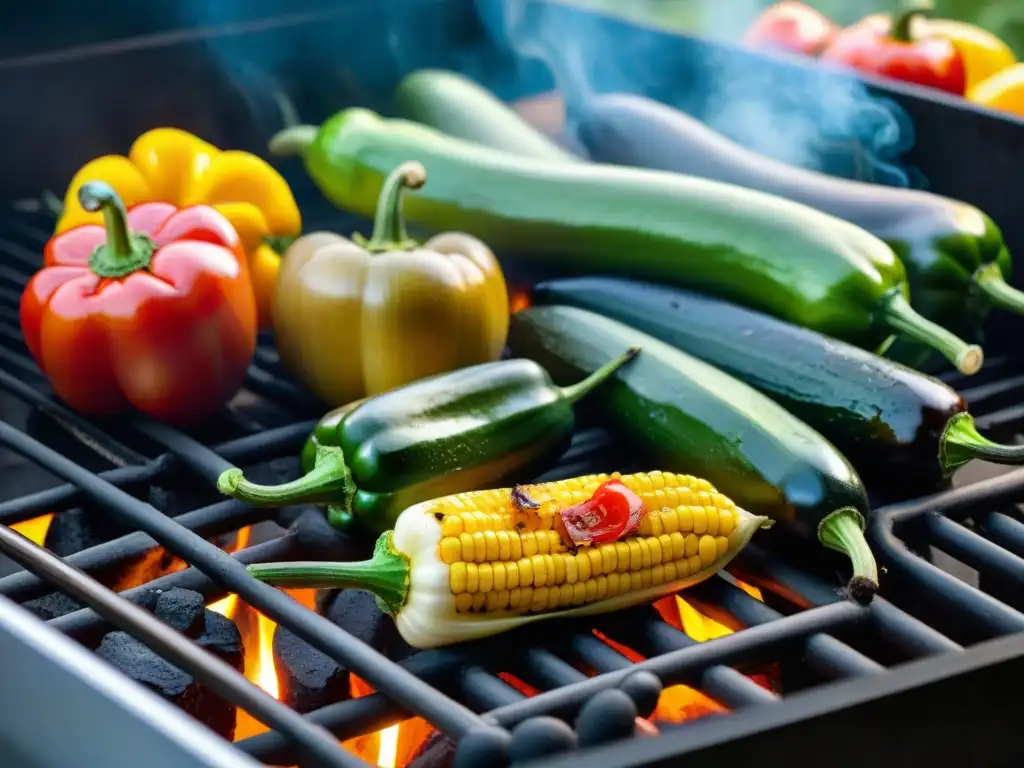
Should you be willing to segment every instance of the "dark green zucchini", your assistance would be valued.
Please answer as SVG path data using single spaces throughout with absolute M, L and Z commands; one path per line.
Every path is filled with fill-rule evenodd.
M 400 83 L 394 95 L 394 110 L 396 115 L 434 128 L 450 136 L 509 152 L 539 159 L 563 162 L 577 160 L 573 155 L 560 147 L 531 125 L 489 91 L 467 78 L 455 72 L 425 69 L 416 71 L 406 76 Z
M 525 309 L 513 315 L 509 341 L 514 353 L 538 361 L 558 381 L 572 381 L 595 370 L 631 347 L 642 349 L 628 370 L 620 371 L 589 397 L 609 431 L 641 450 L 661 469 L 702 476 L 747 510 L 772 517 L 778 523 L 771 529 L 805 541 L 817 541 L 850 557 L 854 574 L 848 585 L 851 595 L 865 601 L 877 587 L 877 568 L 862 531 L 869 508 L 865 490 L 854 468 L 825 438 L 759 392 L 702 361 L 615 320 L 574 307 L 544 306 Z
M 544 269 L 578 274 L 615 273 L 688 287 L 755 308 L 873 350 L 895 333 L 911 336 L 941 352 L 967 374 L 979 370 L 982 351 L 916 313 L 908 303 L 904 268 L 888 246 L 862 229 L 799 204 L 735 186 L 675 174 L 586 163 L 552 162 L 520 157 L 450 137 L 430 128 L 404 120 L 387 120 L 365 109 L 348 109 L 319 126 L 294 126 L 273 137 L 270 148 L 274 154 L 301 154 L 311 177 L 328 200 L 344 210 L 367 216 L 373 215 L 384 179 L 400 164 L 416 159 L 426 168 L 426 186 L 404 198 L 403 208 L 407 221 L 432 230 L 459 230 L 478 237 L 508 258 L 532 259 Z
M 893 477 L 913 491 L 931 489 L 960 466 L 975 458 L 1002 464 L 1024 464 L 1024 446 L 1001 446 L 979 435 L 961 395 L 938 380 L 855 347 L 735 305 L 677 289 L 640 282 L 597 277 L 548 281 L 535 287 L 532 299 L 537 304 L 571 305 L 613 318 L 685 351 L 761 391 L 823 435 L 847 456 L 859 473 L 873 488 L 875 482 L 891 486 Z

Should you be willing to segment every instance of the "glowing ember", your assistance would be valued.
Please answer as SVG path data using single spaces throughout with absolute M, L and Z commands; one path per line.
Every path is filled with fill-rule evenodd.
M 53 513 L 49 513 L 23 522 L 12 525 L 11 528 L 24 536 L 38 545 L 43 546 L 46 535 L 54 517 Z
M 512 290 L 510 293 L 510 313 L 515 313 L 530 306 L 531 302 L 528 288 L 521 287 Z
M 377 764 L 381 768 L 395 768 L 397 759 L 399 736 L 401 725 L 397 724 L 383 730 L 379 734 L 380 742 L 379 746 Z

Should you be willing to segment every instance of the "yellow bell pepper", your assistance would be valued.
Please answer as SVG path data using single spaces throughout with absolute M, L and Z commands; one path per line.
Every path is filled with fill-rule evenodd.
M 261 328 L 270 326 L 273 293 L 280 265 L 280 256 L 265 240 L 269 237 L 297 237 L 301 229 L 300 213 L 289 186 L 275 169 L 259 157 L 240 151 L 222 151 L 192 134 L 176 128 L 157 128 L 141 135 L 132 145 L 127 156 L 107 155 L 91 160 L 75 174 L 65 195 L 63 211 L 56 228 L 57 233 L 88 223 L 102 224 L 102 214 L 86 212 L 79 203 L 78 188 L 87 181 L 102 180 L 111 185 L 128 208 L 143 202 L 160 201 L 183 207 L 202 203 L 213 206 L 228 219 L 238 232 L 246 250 Z
M 329 405 L 340 406 L 361 397 L 378 394 L 428 376 L 499 359 L 505 343 L 509 324 L 509 301 L 503 274 L 493 253 L 480 240 L 461 233 L 440 233 L 421 246 L 407 236 L 400 209 L 402 190 L 423 185 L 426 171 L 420 163 L 406 163 L 387 178 L 378 203 L 373 234 L 369 241 L 357 235 L 351 240 L 332 233 L 316 232 L 297 239 L 286 252 L 276 290 L 273 312 L 275 337 L 283 365 Z
M 947 19 L 932 19 L 920 14 L 912 20 L 911 31 L 912 39 L 918 40 L 927 37 L 941 37 L 950 41 L 962 56 L 966 73 L 966 90 L 969 91 L 972 87 L 1016 63 L 1016 58 L 1009 46 L 993 34 L 980 27 L 959 21 Z
M 966 97 L 973 102 L 994 109 L 1002 110 L 1024 118 L 1024 64 L 1016 64 L 1001 71 L 977 85 L 966 93 Z

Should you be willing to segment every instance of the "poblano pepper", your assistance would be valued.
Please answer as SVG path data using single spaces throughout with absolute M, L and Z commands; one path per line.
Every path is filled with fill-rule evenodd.
M 341 530 L 359 530 L 378 534 L 393 528 L 400 512 L 415 504 L 442 496 L 495 486 L 505 481 L 529 480 L 531 472 L 562 453 L 570 442 L 574 426 L 573 404 L 631 360 L 639 350 L 632 349 L 571 387 L 556 387 L 545 370 L 530 360 L 518 359 L 482 364 L 431 377 L 328 413 L 315 428 L 302 451 L 303 478 L 274 487 L 249 483 L 240 468 L 227 469 L 218 480 L 218 488 L 227 495 L 256 506 L 283 506 L 301 503 L 326 504 L 330 523 Z

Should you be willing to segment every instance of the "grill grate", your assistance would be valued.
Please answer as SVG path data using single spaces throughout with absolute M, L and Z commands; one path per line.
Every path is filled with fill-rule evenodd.
M 21 289 L 37 262 L 49 223 L 43 216 L 20 214 L 0 230 L 0 386 L 13 401 L 48 415 L 87 449 L 81 462 L 68 457 L 5 420 L 0 422 L 0 444 L 48 476 L 59 478 L 56 486 L 0 502 L 0 521 L 8 526 L 90 500 L 133 530 L 127 534 L 61 559 L 0 527 L 0 549 L 28 569 L 0 579 L 0 594 L 21 603 L 60 589 L 80 599 L 87 607 L 47 622 L 53 628 L 81 641 L 117 626 L 144 642 L 274 729 L 236 743 L 234 747 L 265 763 L 337 766 L 362 765 L 336 742 L 381 729 L 416 714 L 461 743 L 455 760 L 464 765 L 501 763 L 495 750 L 508 745 L 510 732 L 546 737 L 514 740 L 512 754 L 520 760 L 543 757 L 543 744 L 571 746 L 575 737 L 550 716 L 573 722 L 582 705 L 603 689 L 634 689 L 638 671 L 652 672 L 663 685 L 690 684 L 734 712 L 666 729 L 655 749 L 672 757 L 750 735 L 751 717 L 760 718 L 766 732 L 834 710 L 844 686 L 881 694 L 903 671 L 927 667 L 912 688 L 942 680 L 982 642 L 1024 631 L 1024 529 L 1014 505 L 1024 499 L 1024 470 L 881 509 L 869 531 L 883 566 L 883 593 L 868 608 L 843 600 L 832 583 L 752 544 L 736 562 L 735 576 L 764 590 L 762 603 L 726 577 L 716 577 L 684 593 L 706 615 L 745 629 L 699 644 L 647 607 L 579 622 L 550 622 L 541 636 L 529 629 L 462 646 L 419 652 L 397 664 L 245 571 L 244 564 L 284 559 L 324 559 L 352 544 L 324 524 L 305 534 L 301 518 L 281 536 L 229 555 L 205 539 L 273 518 L 277 511 L 252 509 L 230 499 L 168 516 L 139 498 L 154 488 L 212 487 L 223 469 L 295 457 L 321 408 L 282 373 L 271 345 L 262 343 L 239 398 L 208 428 L 191 435 L 137 418 L 96 425 L 52 400 L 45 379 L 30 360 L 19 335 L 17 305 Z M 298 715 L 134 606 L 147 591 L 175 587 L 199 591 L 209 603 L 231 592 L 367 681 L 379 692 Z M 993 360 L 969 383 L 957 380 L 983 428 L 1007 440 L 1024 425 L 1024 411 L 1014 404 L 1024 393 L 1024 364 L 1014 359 Z M 184 559 L 190 567 L 115 595 L 90 576 L 158 547 Z M 608 468 L 610 439 L 597 429 L 583 429 L 547 480 Z M 806 692 L 780 698 L 741 672 L 753 664 L 792 658 L 813 674 Z M 978 572 L 979 587 L 972 586 L 930 561 L 933 546 Z M 606 746 L 602 765 L 625 764 L 639 759 L 634 744 Z M 497 676 L 510 671 L 540 692 L 529 698 Z M 638 664 L 596 635 L 594 630 L 646 656 Z M 998 661 L 1024 659 L 1021 637 Z M 897 764 L 882 748 L 875 757 L 881 765 Z M 822 700 L 817 709 L 805 709 L 813 695 Z

